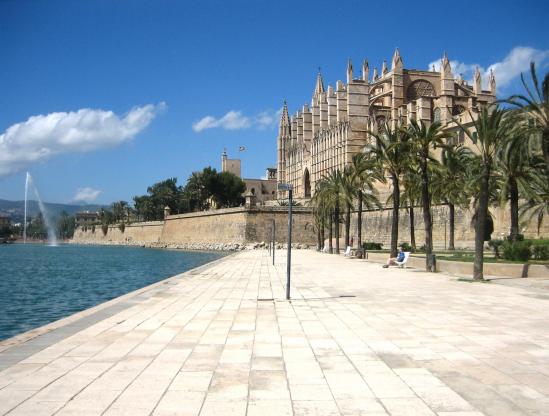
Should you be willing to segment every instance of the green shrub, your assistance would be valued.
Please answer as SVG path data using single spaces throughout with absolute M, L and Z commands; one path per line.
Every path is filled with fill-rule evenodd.
M 502 254 L 503 258 L 507 260 L 520 261 L 528 261 L 532 255 L 531 244 L 532 246 L 532 241 L 518 241 L 514 242 L 506 241 L 502 244 Z
M 488 242 L 488 246 L 494 250 L 495 256 L 496 259 L 500 259 L 501 257 L 500 249 L 504 242 L 504 240 L 500 239 L 492 239 Z
M 541 243 L 535 242 L 532 246 L 532 257 L 536 260 L 549 260 L 549 244 L 545 243 Z
M 91 232 L 94 233 L 95 233 L 95 225 L 92 225 Z
M 402 242 L 399 246 L 400 247 L 402 247 L 403 251 L 406 252 L 411 252 L 412 250 L 412 249 L 411 245 L 406 242 Z
M 103 224 L 101 228 L 104 236 L 106 236 L 108 231 L 108 226 L 107 224 Z
M 121 232 L 124 233 L 125 231 L 125 224 L 126 223 L 122 222 L 118 225 L 120 226 L 118 227 Z
M 362 245 L 364 251 L 373 250 L 381 250 L 382 248 L 382 243 L 372 242 L 364 242 Z

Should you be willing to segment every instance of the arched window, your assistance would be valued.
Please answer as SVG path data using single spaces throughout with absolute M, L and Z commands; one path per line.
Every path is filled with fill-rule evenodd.
M 305 169 L 304 176 L 304 180 L 303 178 L 304 184 L 304 195 L 306 198 L 311 197 L 311 188 L 310 177 L 308 169 Z
M 433 112 L 433 120 L 436 122 L 440 122 L 441 118 L 441 109 L 438 107 L 436 107 Z
M 413 82 L 408 86 L 407 91 L 407 101 L 413 101 L 420 97 L 435 97 L 435 90 L 433 86 L 429 81 L 423 80 L 418 80 Z

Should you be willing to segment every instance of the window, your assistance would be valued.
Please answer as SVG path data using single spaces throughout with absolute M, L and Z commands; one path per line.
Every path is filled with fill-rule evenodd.
M 407 101 L 413 101 L 420 97 L 435 97 L 435 90 L 432 84 L 425 80 L 418 80 L 411 83 L 407 90 Z
M 437 108 L 434 109 L 433 114 L 433 120 L 436 122 L 440 122 L 441 118 L 441 109 L 437 107 Z

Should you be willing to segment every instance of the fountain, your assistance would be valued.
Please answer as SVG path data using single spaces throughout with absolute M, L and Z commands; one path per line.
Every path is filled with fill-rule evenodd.
M 48 240 L 48 245 L 53 246 L 57 246 L 57 240 L 55 230 L 53 226 L 50 221 L 46 208 L 41 199 L 36 186 L 33 181 L 31 176 L 28 171 L 26 175 L 25 188 L 24 221 L 24 228 L 23 235 L 24 243 L 26 243 L 27 233 L 27 212 L 28 190 L 30 185 L 32 185 L 34 190 L 45 225 L 47 230 Z

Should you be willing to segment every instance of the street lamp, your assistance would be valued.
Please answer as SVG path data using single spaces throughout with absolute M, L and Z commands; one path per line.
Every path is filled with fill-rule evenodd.
M 278 191 L 288 191 L 288 228 L 287 251 L 287 273 L 286 296 L 286 300 L 290 300 L 290 286 L 291 264 L 291 243 L 292 221 L 292 207 L 293 187 L 291 184 L 282 183 L 278 184 Z

